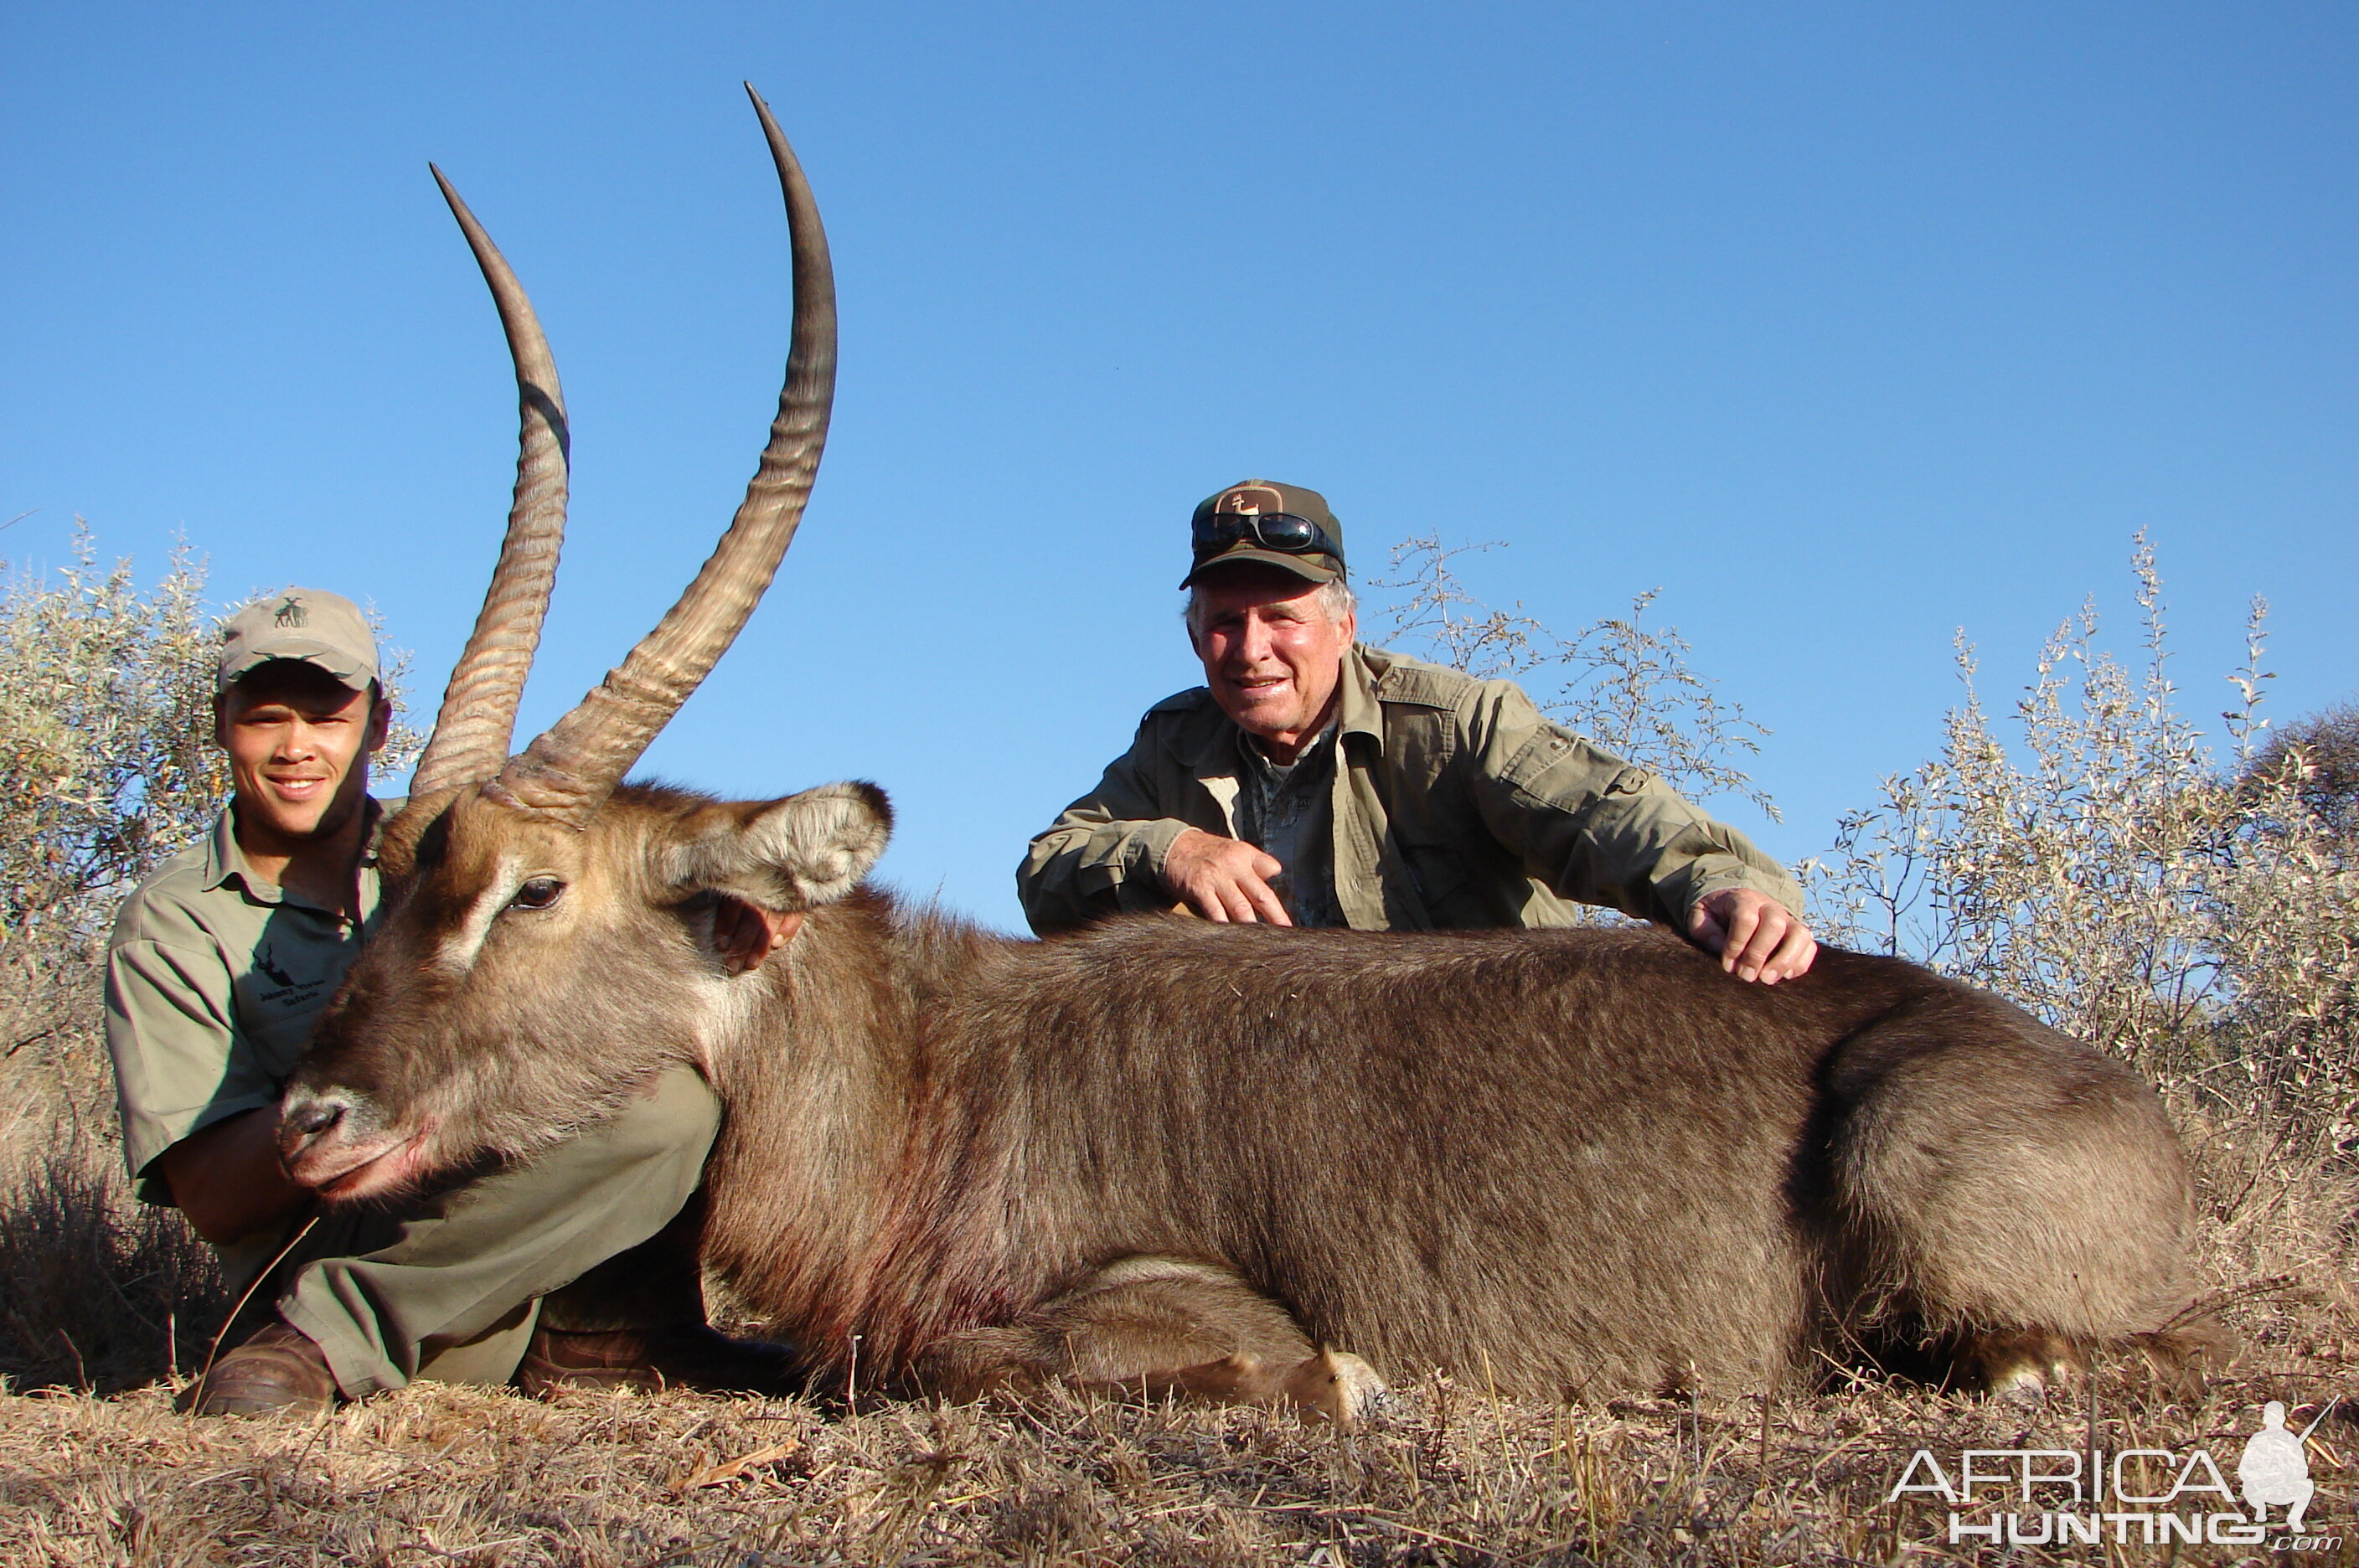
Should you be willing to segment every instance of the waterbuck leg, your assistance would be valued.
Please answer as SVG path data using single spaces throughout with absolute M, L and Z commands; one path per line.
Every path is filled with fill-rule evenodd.
M 1011 1325 L 952 1336 L 931 1349 L 922 1374 L 926 1384 L 953 1397 L 967 1397 L 998 1388 L 1030 1388 L 1053 1378 L 1086 1388 L 1139 1390 L 1150 1398 L 1172 1393 L 1220 1402 L 1284 1405 L 1323 1417 L 1350 1431 L 1364 1420 L 1386 1389 L 1382 1378 L 1358 1356 L 1315 1345 L 1286 1311 L 1224 1268 L 1173 1258 L 1142 1256 L 1118 1259 Z
M 1962 1351 L 1953 1372 L 1995 1392 L 2036 1398 L 2049 1375 L 2076 1362 L 2071 1346 L 2141 1344 L 2168 1328 L 2190 1292 L 2186 1269 L 2189 1182 L 2178 1145 L 2154 1092 L 2124 1065 L 2077 1047 L 1995 998 L 1962 994 L 1932 996 L 1897 1011 L 1843 1043 L 1827 1079 L 1843 1111 L 1830 1151 L 1848 1267 L 1864 1287 L 1849 1312 L 1854 1323 L 1914 1321 L 1929 1338 Z

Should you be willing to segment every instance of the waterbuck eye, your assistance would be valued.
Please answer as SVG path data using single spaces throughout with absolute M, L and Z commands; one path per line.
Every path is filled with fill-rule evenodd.
M 536 877 L 525 881 L 516 891 L 510 907 L 536 910 L 548 909 L 559 899 L 565 885 L 555 877 Z

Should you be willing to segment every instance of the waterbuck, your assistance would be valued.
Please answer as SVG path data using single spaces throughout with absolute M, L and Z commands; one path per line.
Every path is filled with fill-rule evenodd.
M 2164 1335 L 2189 1302 L 2190 1186 L 2156 1094 L 2127 1068 L 1997 999 L 1899 961 L 1826 951 L 1808 975 L 1773 988 L 1742 983 L 1674 936 L 1635 930 L 1386 935 L 1131 918 L 1045 942 L 995 936 L 863 886 L 889 831 L 885 797 L 869 784 L 832 784 L 773 800 L 733 801 L 619 780 L 741 628 L 796 528 L 826 432 L 835 356 L 832 278 L 817 211 L 793 156 L 756 96 L 790 217 L 796 314 L 781 408 L 743 508 L 685 596 L 596 691 L 515 757 L 509 731 L 552 577 L 565 501 L 564 409 L 549 354 L 520 287 L 454 193 L 450 198 L 497 299 L 517 366 L 524 434 L 510 532 L 408 801 L 383 834 L 387 909 L 286 1094 L 281 1140 L 291 1171 L 337 1201 L 386 1195 L 490 1157 L 524 1160 L 606 1115 L 667 1063 L 693 1063 L 728 1105 L 710 1166 L 705 1257 L 827 1376 L 845 1371 L 958 1396 L 1048 1379 L 1298 1404 L 1351 1421 L 1388 1376 L 1453 1367 L 1542 1397 L 1713 1383 L 1756 1388 L 1811 1353 L 1895 1341 L 1939 1350 L 1981 1378 L 2033 1384 L 2074 1346 Z

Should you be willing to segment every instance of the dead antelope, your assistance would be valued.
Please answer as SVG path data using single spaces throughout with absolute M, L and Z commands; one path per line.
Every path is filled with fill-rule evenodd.
M 331 1008 L 285 1102 L 282 1145 L 291 1170 L 335 1200 L 385 1195 L 490 1155 L 522 1160 L 599 1119 L 666 1063 L 692 1062 L 729 1106 L 709 1171 L 708 1258 L 829 1377 L 857 1350 L 863 1374 L 957 1396 L 1050 1379 L 1299 1404 L 1349 1419 L 1388 1375 L 1454 1367 L 1543 1397 L 1708 1383 L 1755 1388 L 1814 1349 L 1899 1342 L 1938 1348 L 1990 1379 L 2035 1379 L 2071 1347 L 2158 1334 L 2189 1303 L 2190 1184 L 2158 1096 L 2127 1068 L 1996 999 L 1898 961 L 1828 952 L 1807 977 L 1773 988 L 1741 984 L 1676 938 L 1635 931 L 1379 936 L 1132 918 L 1046 943 L 994 937 L 861 885 L 889 831 L 883 794 L 862 783 L 742 803 L 619 780 L 745 623 L 796 528 L 825 436 L 835 355 L 832 278 L 817 212 L 791 151 L 756 99 L 786 191 L 796 284 L 792 349 L 779 412 L 743 508 L 685 596 L 595 691 L 515 757 L 509 730 L 549 586 L 564 505 L 563 409 L 548 352 L 520 288 L 454 195 L 514 347 L 525 419 L 515 512 L 481 620 L 454 675 L 412 799 L 384 835 L 390 912 Z

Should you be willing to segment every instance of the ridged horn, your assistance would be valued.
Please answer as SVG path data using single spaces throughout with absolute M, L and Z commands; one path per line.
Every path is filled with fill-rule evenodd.
M 429 166 L 466 238 L 492 293 L 512 354 L 520 404 L 519 452 L 511 512 L 500 555 L 470 639 L 451 674 L 431 737 L 414 771 L 410 793 L 416 800 L 482 783 L 496 776 L 508 758 L 515 716 L 539 637 L 557 570 L 567 511 L 570 432 L 554 359 L 527 294 L 499 251 L 439 168 Z
M 794 305 L 789 354 L 778 410 L 756 474 L 728 530 L 681 597 L 620 666 L 484 788 L 484 797 L 522 811 L 582 828 L 725 651 L 754 610 L 799 526 L 824 443 L 832 405 L 837 355 L 836 309 L 831 263 L 820 215 L 797 158 L 751 82 L 745 87 L 766 138 L 782 187 L 790 231 Z

